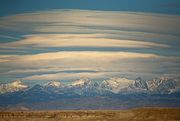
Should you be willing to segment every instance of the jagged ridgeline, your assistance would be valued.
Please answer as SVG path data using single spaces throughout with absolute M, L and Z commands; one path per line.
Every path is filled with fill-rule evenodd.
M 74 81 L 68 84 L 65 84 L 59 81 L 49 81 L 47 84 L 30 86 L 24 84 L 20 81 L 16 81 L 11 83 L 5 84 L 0 84 L 0 90 L 1 94 L 0 106 L 4 109 L 15 107 L 25 109 L 128 109 L 126 108 L 153 106 L 175 107 L 180 106 L 178 102 L 180 101 L 179 95 L 180 95 L 178 87 L 177 79 L 165 77 L 156 78 L 151 80 L 144 80 L 140 78 L 134 79 L 136 80 L 132 80 L 125 78 L 112 78 L 107 80 L 99 81 L 94 81 L 87 79 L 82 79 Z M 137 103 L 131 103 L 135 101 Z

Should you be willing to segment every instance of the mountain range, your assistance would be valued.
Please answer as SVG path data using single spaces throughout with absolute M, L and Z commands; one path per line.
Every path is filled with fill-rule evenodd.
M 104 92 L 119 93 L 141 93 L 163 93 L 168 94 L 177 91 L 176 86 L 177 80 L 172 78 L 164 77 L 156 78 L 148 81 L 142 80 L 140 77 L 134 80 L 130 80 L 125 78 L 113 78 L 99 82 L 94 81 L 87 79 L 81 79 L 71 82 L 73 83 L 67 84 L 65 85 L 58 81 L 51 81 L 43 85 L 38 85 L 45 89 L 49 88 L 53 88 L 56 93 L 59 89 L 59 93 L 61 93 L 61 91 L 73 91 L 79 94 L 84 92 L 86 93 L 90 92 L 95 91 L 100 94 Z M 0 84 L 0 92 L 1 94 L 19 91 L 26 91 L 37 86 L 31 87 L 22 83 L 20 80 L 19 80 L 6 84 Z
M 30 86 L 23 84 L 21 81 L 17 81 L 6 84 L 0 84 L 0 107 L 3 109 L 10 108 L 15 106 L 18 107 L 18 106 L 33 109 L 77 109 L 123 109 L 135 107 L 157 106 L 174 107 L 180 106 L 179 101 L 180 103 L 180 93 L 178 89 L 177 84 L 178 83 L 177 79 L 165 77 L 156 78 L 151 80 L 146 81 L 140 78 L 133 80 L 128 79 L 124 78 L 112 78 L 107 80 L 101 81 L 94 81 L 87 79 L 82 79 L 74 81 L 68 84 L 64 84 L 58 81 L 51 81 L 47 83 L 42 85 L 38 85 Z

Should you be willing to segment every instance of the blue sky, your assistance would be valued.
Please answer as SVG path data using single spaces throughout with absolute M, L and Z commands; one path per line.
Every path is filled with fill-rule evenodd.
M 24 81 L 35 82 L 54 80 L 75 80 L 81 78 L 89 78 L 93 80 L 100 80 L 112 78 L 119 78 L 123 77 L 133 79 L 140 77 L 144 79 L 150 79 L 162 76 L 169 76 L 179 79 L 180 67 L 180 27 L 179 23 L 180 19 L 180 2 L 177 0 L 153 0 L 149 1 L 141 0 L 112 0 L 53 0 L 55 1 L 45 0 L 42 2 L 37 2 L 37 0 L 31 0 L 27 1 L 21 0 L 12 1 L 8 0 L 0 0 L 0 11 L 0 82 L 4 83 L 19 79 Z
M 22 0 L 18 0 L 14 1 L 10 0 L 1 0 L 0 9 L 0 14 L 1 16 L 5 16 L 10 14 L 14 14 L 28 12 L 32 12 L 42 10 L 61 9 L 78 9 L 97 10 L 103 10 L 112 11 L 110 10 L 119 11 L 133 11 L 142 12 L 161 13 L 176 14 L 180 14 L 180 1 L 178 0 L 52 0 L 45 0 L 41 1 L 33 0 L 25 0 L 27 1 Z

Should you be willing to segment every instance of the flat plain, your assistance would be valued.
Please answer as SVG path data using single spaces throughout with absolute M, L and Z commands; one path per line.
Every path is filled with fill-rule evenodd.
M 141 109 L 121 110 L 82 110 L 56 111 L 8 111 L 1 111 L 0 114 L 0 121 L 180 121 L 180 109 L 178 108 L 141 108 Z

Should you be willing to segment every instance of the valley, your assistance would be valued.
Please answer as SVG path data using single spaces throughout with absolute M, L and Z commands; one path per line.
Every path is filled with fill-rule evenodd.
M 4 112 L 0 112 L 0 121 L 180 121 L 180 109 L 172 108 L 141 108 L 141 109 L 121 110 L 76 110 L 71 110 L 53 111 L 20 111 Z

